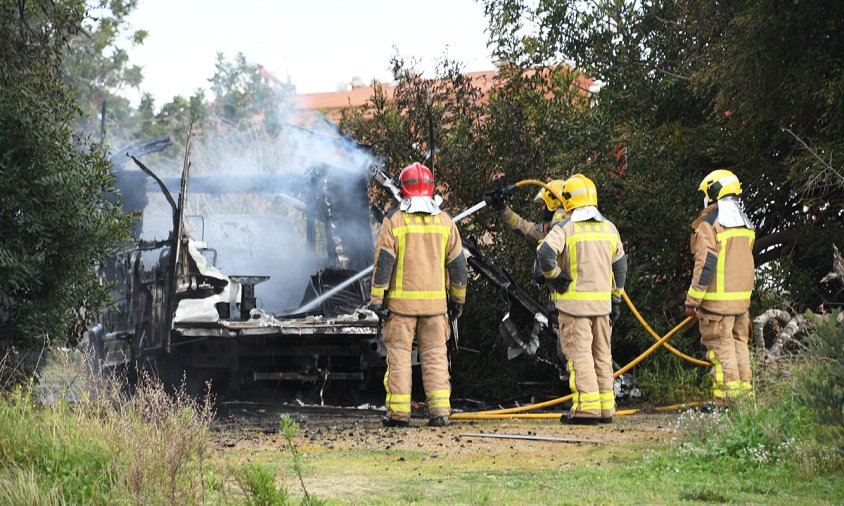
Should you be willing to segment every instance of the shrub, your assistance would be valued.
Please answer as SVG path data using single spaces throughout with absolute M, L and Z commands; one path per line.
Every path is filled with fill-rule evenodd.
M 813 416 L 818 423 L 829 429 L 826 433 L 830 441 L 837 446 L 840 454 L 844 457 L 844 325 L 837 324 L 840 311 L 836 311 L 826 319 L 820 319 L 810 314 L 816 321 L 817 329 L 815 333 L 807 338 L 812 366 L 808 372 L 802 375 L 797 387 L 801 404 L 812 410 Z
M 246 505 L 251 506 L 281 506 L 289 504 L 289 497 L 286 489 L 277 487 L 276 482 L 276 474 L 269 467 L 251 463 L 246 464 L 234 469 L 233 473 L 237 484 L 246 496 Z

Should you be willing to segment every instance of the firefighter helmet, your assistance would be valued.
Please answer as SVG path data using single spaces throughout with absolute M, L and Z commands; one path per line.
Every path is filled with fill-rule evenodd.
M 402 193 L 402 198 L 417 197 L 433 197 L 434 189 L 434 178 L 431 170 L 420 163 L 416 162 L 403 169 L 399 177 L 401 185 Z
M 543 201 L 548 211 L 554 211 L 559 207 L 560 202 L 556 196 L 561 194 L 564 183 L 564 180 L 553 180 L 545 184 L 553 190 L 553 193 L 546 188 L 544 188 L 539 191 L 534 199 L 535 202 Z
M 564 182 L 562 193 L 564 208 L 567 212 L 580 207 L 589 206 L 598 206 L 597 190 L 593 181 L 581 174 L 576 174 Z
M 710 173 L 704 178 L 698 189 L 705 194 L 705 206 L 728 195 L 740 195 L 742 191 L 740 183 L 737 177 L 733 172 L 723 169 L 718 169 Z

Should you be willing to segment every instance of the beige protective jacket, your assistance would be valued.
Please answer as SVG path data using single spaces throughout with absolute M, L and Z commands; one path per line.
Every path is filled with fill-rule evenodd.
M 564 220 L 553 227 L 537 250 L 537 258 L 544 277 L 551 280 L 563 275 L 571 280 L 568 289 L 565 293 L 558 293 L 552 290 L 551 297 L 560 312 L 579 317 L 608 315 L 611 311 L 612 296 L 622 294 L 626 274 L 626 259 L 619 234 L 614 224 L 607 220 L 602 221 L 590 220 L 575 222 Z
M 755 237 L 755 230 L 744 227 L 734 227 L 726 228 L 718 222 L 717 202 L 705 209 L 699 217 L 691 224 L 695 232 L 690 239 L 691 251 L 694 257 L 694 266 L 691 285 L 684 305 L 701 309 L 705 312 L 722 315 L 739 315 L 748 311 L 755 278 L 752 248 Z
M 386 307 L 397 314 L 411 316 L 426 316 L 444 314 L 447 310 L 446 288 L 448 285 L 448 298 L 457 303 L 465 303 L 465 299 L 468 273 L 460 236 L 452 219 L 444 211 L 434 216 L 423 213 L 409 214 L 399 210 L 386 216 L 379 231 L 375 248 L 375 267 L 372 275 L 371 304 L 382 304 L 386 295 Z

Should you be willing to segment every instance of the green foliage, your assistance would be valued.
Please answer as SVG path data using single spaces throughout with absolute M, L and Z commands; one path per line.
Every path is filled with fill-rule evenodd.
M 171 394 L 166 391 L 161 383 L 143 376 L 131 400 L 125 396 L 125 378 L 93 376 L 78 351 L 64 355 L 54 351 L 48 370 L 41 371 L 50 380 L 41 385 L 37 394 L 31 387 L 20 387 L 0 399 L 0 504 L 196 504 L 204 502 L 208 491 L 220 491 L 220 480 L 211 475 L 206 461 L 209 451 L 208 428 L 213 415 L 209 398 L 197 401 L 187 395 L 183 387 Z M 40 494 L 44 500 L 32 502 L 26 499 Z M 48 404 L 46 399 L 61 399 Z
M 827 438 L 832 444 L 837 445 L 840 453 L 844 456 L 844 325 L 836 324 L 841 311 L 834 311 L 826 322 L 816 319 L 817 331 L 806 339 L 810 348 L 809 355 L 812 360 L 813 366 L 803 377 L 798 386 L 799 398 L 801 404 L 811 410 L 816 421 L 827 429 Z
M 108 433 L 108 425 L 83 417 L 76 417 L 69 406 L 61 405 L 45 410 L 37 409 L 24 391 L 18 389 L 17 398 L 0 400 L 0 460 L 4 472 L 0 473 L 0 480 L 7 482 L 9 488 L 1 487 L 4 491 L 0 498 L 4 504 L 15 504 L 12 498 L 29 495 L 33 489 L 44 493 L 46 497 L 59 498 L 69 504 L 113 503 L 119 500 L 123 491 L 120 474 L 113 468 L 119 450 L 111 445 L 112 439 Z
M 681 359 L 665 351 L 660 351 L 658 357 L 651 358 L 636 368 L 634 374 L 636 387 L 640 389 L 647 400 L 657 406 L 689 402 L 706 401 L 711 398 L 711 380 L 708 374 L 708 368 L 700 367 L 691 367 Z
M 609 179 L 595 178 L 602 196 L 609 193 L 617 198 L 600 204 L 618 224 L 636 274 L 655 280 L 649 288 L 662 294 L 662 304 L 643 308 L 648 315 L 670 308 L 675 315 L 688 282 L 689 261 L 683 246 L 701 201 L 695 185 L 711 169 L 725 167 L 737 172 L 744 186 L 743 200 L 757 225 L 756 266 L 784 257 L 793 258 L 798 268 L 785 271 L 773 288 L 789 297 L 798 308 L 815 307 L 836 294 L 828 287 L 817 287 L 827 262 L 817 263 L 818 254 L 828 258 L 832 242 L 844 237 L 840 226 L 844 180 L 841 168 L 844 132 L 844 76 L 840 55 L 844 49 L 844 10 L 840 3 L 765 2 L 739 1 L 726 4 L 701 1 L 652 0 L 643 2 L 525 2 L 521 0 L 486 0 L 485 7 L 490 23 L 490 40 L 499 57 L 526 66 L 572 62 L 575 67 L 604 81 L 597 108 L 607 121 L 598 126 L 623 149 L 624 169 Z M 594 152 L 607 152 L 607 144 L 594 144 Z
M 814 377 L 819 372 L 815 364 L 793 364 L 785 374 L 773 369 L 758 369 L 754 381 L 758 398 L 735 403 L 726 411 L 707 414 L 690 411 L 682 414 L 679 420 L 679 428 L 691 436 L 667 452 L 659 453 L 645 460 L 647 464 L 660 470 L 686 469 L 695 472 L 758 472 L 764 469 L 779 468 L 807 477 L 815 476 L 819 473 L 844 473 L 844 458 L 829 445 L 826 427 L 814 421 L 820 413 L 806 401 L 806 394 L 799 391 L 805 380 L 795 379 L 807 376 Z
M 76 128 L 85 134 L 92 134 L 97 140 L 101 140 L 101 115 L 104 107 L 106 115 L 105 129 L 118 128 L 133 112 L 128 100 L 118 94 L 128 88 L 139 88 L 142 78 L 142 68 L 129 62 L 126 45 L 136 46 L 142 44 L 148 34 L 145 30 L 130 31 L 128 17 L 137 8 L 138 0 L 89 0 L 76 2 L 85 9 L 86 17 L 81 21 L 83 30 L 76 33 L 69 39 L 67 47 L 62 56 L 62 77 L 74 91 L 82 112 L 76 123 Z
M 289 497 L 287 491 L 282 488 L 278 488 L 276 484 L 276 474 L 267 466 L 252 463 L 243 465 L 235 470 L 234 475 L 237 483 L 246 496 L 245 504 L 248 506 L 281 506 L 289 504 Z
M 45 342 L 64 342 L 68 328 L 77 322 L 76 311 L 81 307 L 98 308 L 108 296 L 95 277 L 94 264 L 126 236 L 130 220 L 104 195 L 113 190 L 113 181 L 99 147 L 73 135 L 69 124 L 80 114 L 72 92 L 61 80 L 59 65 L 69 39 L 77 35 L 84 17 L 84 2 L 22 2 L 23 12 L 9 2 L 0 5 L 0 52 L 4 61 L 0 69 L 0 192 L 0 307 L 0 345 L 30 346 Z

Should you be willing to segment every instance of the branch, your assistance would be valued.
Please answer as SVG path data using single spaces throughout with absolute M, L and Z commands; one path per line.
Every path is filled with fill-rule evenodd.
M 801 144 L 803 148 L 816 158 L 826 169 L 832 172 L 844 183 L 844 177 L 832 166 L 831 161 L 829 162 L 826 161 L 819 156 L 816 151 L 811 148 L 806 142 L 791 130 L 787 128 L 782 128 L 783 131 L 789 134 Z
M 754 259 L 757 267 L 780 257 L 800 239 L 804 234 L 803 228 L 797 228 L 768 234 L 756 240 L 753 247 Z
M 833 270 L 821 279 L 820 282 L 825 284 L 834 279 L 838 279 L 840 283 L 844 283 L 844 261 L 836 245 L 833 243 Z

